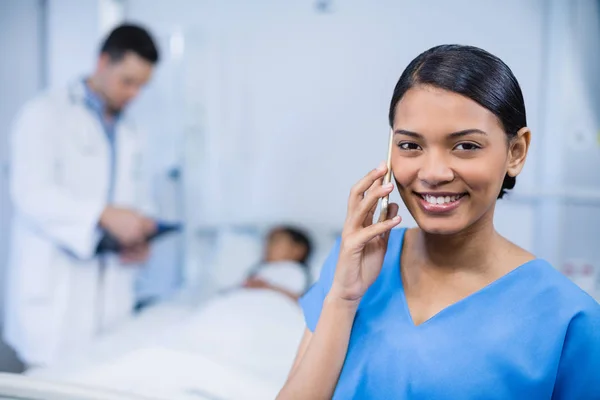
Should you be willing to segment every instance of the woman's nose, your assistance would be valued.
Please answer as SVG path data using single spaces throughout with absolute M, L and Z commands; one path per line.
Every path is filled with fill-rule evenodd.
M 428 155 L 424 155 L 423 160 L 424 161 L 418 173 L 418 179 L 427 185 L 435 187 L 445 183 L 451 182 L 454 178 L 454 173 L 449 164 L 444 156 L 438 153 L 432 153 Z

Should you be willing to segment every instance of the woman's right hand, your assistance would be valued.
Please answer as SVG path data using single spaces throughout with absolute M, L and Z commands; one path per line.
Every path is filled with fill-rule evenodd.
M 402 221 L 398 215 L 398 204 L 390 203 L 388 207 L 388 219 L 382 222 L 373 223 L 373 218 L 379 199 L 391 193 L 393 189 L 393 184 L 382 185 L 383 178 L 387 171 L 386 163 L 382 163 L 378 168 L 373 170 L 358 182 L 352 188 L 348 202 L 347 216 L 342 233 L 341 247 L 333 284 L 329 296 L 346 301 L 359 302 L 367 290 L 377 278 L 381 270 L 387 246 L 390 231 Z

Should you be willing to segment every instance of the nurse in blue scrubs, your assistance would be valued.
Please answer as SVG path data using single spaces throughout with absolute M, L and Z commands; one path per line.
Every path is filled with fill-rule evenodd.
M 393 190 L 392 185 L 382 185 L 385 163 L 369 173 L 351 189 L 343 234 L 324 265 L 320 279 L 300 301 L 308 326 L 287 382 L 278 399 L 587 399 L 600 399 L 600 305 L 546 262 L 498 235 L 492 223 L 496 201 L 515 185 L 515 179 L 524 166 L 530 142 L 523 96 L 517 81 L 507 64 L 482 49 L 446 44 L 424 52 L 409 64 L 393 91 L 389 119 L 393 132 L 392 170 L 400 196 L 419 226 L 414 229 L 400 229 L 397 204 L 391 206 L 386 222 L 372 223 L 377 200 Z

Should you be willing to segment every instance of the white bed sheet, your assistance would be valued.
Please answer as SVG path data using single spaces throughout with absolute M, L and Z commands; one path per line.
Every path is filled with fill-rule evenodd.
M 276 398 L 279 388 L 271 382 L 264 382 L 253 376 L 198 354 L 187 354 L 159 347 L 133 351 L 111 362 L 106 362 L 70 375 L 69 381 L 88 386 L 113 389 L 128 393 L 156 398 L 188 400 L 262 400 Z
M 79 351 L 75 354 L 63 358 L 52 367 L 31 369 L 25 373 L 31 376 L 44 378 L 59 379 L 70 376 L 72 373 L 90 368 L 103 363 L 111 361 L 129 352 L 158 345 L 162 336 L 166 334 L 172 327 L 189 319 L 193 314 L 192 309 L 187 305 L 180 303 L 166 303 L 154 307 L 118 327 L 112 332 L 102 335 L 89 348 Z
M 234 399 L 273 398 L 285 381 L 304 330 L 304 321 L 300 307 L 287 297 L 273 291 L 252 289 L 237 289 L 226 294 L 217 296 L 198 308 L 194 308 L 181 304 L 162 305 L 149 310 L 118 331 L 102 338 L 84 353 L 53 367 L 29 372 L 33 376 L 81 384 L 91 384 L 105 388 L 130 391 L 143 395 L 162 395 L 166 398 L 199 399 L 202 392 L 210 393 L 216 399 Z M 235 392 L 239 386 L 245 390 Z
M 249 371 L 263 379 L 283 385 L 293 361 L 305 327 L 302 311 L 294 301 L 278 293 L 268 290 L 246 289 L 237 289 L 210 302 L 183 324 L 161 339 L 161 344 L 178 351 L 199 353 L 224 362 L 239 369 Z

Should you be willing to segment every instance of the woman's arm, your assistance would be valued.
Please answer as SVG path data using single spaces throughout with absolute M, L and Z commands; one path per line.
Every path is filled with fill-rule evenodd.
M 303 341 L 294 367 L 284 387 L 278 396 L 279 400 L 298 399 L 332 399 L 347 354 L 350 335 L 359 303 L 366 291 L 373 283 L 381 271 L 387 247 L 389 232 L 402 220 L 397 216 L 398 204 L 390 204 L 387 220 L 373 224 L 373 219 L 378 199 L 389 194 L 392 189 L 391 185 L 382 186 L 382 179 L 387 171 L 386 163 L 382 163 L 380 167 L 372 171 L 355 185 L 351 191 L 348 203 L 348 211 L 343 231 L 332 284 L 327 290 L 322 302 L 314 333 L 310 339 Z
M 313 335 L 308 329 L 301 342 L 295 362 L 286 384 L 279 394 L 277 400 L 300 399 L 331 399 L 335 389 L 347 352 L 351 329 L 357 309 L 358 303 L 337 298 L 329 295 L 325 300 L 321 316 Z
M 306 327 L 299 346 L 290 372 L 288 376 L 288 381 L 295 372 L 303 357 L 312 339 L 313 333 Z

